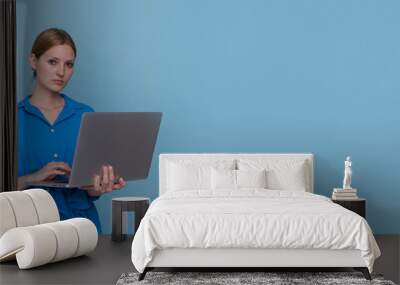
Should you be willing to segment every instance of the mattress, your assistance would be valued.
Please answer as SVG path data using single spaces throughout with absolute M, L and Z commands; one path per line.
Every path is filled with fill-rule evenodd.
M 326 197 L 306 192 L 277 190 L 255 189 L 242 189 L 238 192 L 227 189 L 215 191 L 190 190 L 175 192 L 168 192 L 158 198 L 153 202 L 138 228 L 132 244 L 132 261 L 136 269 L 141 273 L 153 257 L 156 249 L 180 248 L 201 249 L 235 248 L 258 249 L 306 249 L 359 250 L 367 267 L 372 271 L 374 260 L 379 256 L 380 252 L 369 226 L 364 218 L 332 202 Z

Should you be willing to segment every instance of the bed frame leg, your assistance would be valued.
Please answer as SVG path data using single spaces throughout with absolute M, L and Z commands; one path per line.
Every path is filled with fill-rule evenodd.
M 366 280 L 372 280 L 371 276 L 367 267 L 357 267 L 353 269 L 356 269 L 354 270 L 360 271 L 362 272 Z
M 144 279 L 147 272 L 148 272 L 148 268 L 146 267 L 143 272 L 139 274 L 138 281 L 140 281 Z

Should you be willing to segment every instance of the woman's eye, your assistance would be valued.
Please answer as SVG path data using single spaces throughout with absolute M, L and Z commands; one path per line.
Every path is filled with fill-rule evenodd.
M 56 64 L 56 60 L 51 59 L 47 62 L 49 62 L 49 64 L 54 65 Z
M 75 63 L 67 63 L 66 65 L 68 66 L 66 67 L 73 68 L 74 64 Z

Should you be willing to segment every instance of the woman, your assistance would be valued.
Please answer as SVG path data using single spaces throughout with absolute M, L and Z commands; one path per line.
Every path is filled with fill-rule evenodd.
M 29 61 L 33 71 L 33 75 L 36 79 L 32 94 L 28 96 L 18 104 L 19 150 L 18 189 L 23 190 L 31 183 L 52 180 L 58 175 L 69 175 L 70 172 L 82 115 L 86 112 L 93 112 L 92 108 L 76 101 L 61 93 L 62 89 L 67 85 L 73 73 L 76 54 L 76 48 L 73 40 L 69 34 L 63 30 L 53 28 L 44 31 L 38 35 L 33 45 Z M 82 189 L 74 188 L 70 189 L 58 188 L 51 188 L 47 189 L 54 199 L 57 205 L 62 220 L 77 217 L 84 217 L 90 219 L 101 233 L 101 227 L 98 214 L 93 201 L 103 194 L 124 187 L 126 183 L 123 178 L 119 178 L 116 184 L 112 166 L 103 166 L 100 173 L 93 178 L 93 186 Z

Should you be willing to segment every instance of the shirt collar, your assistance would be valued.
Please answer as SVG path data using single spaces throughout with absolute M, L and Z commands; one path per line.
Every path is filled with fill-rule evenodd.
M 65 102 L 63 109 L 54 123 L 54 125 L 55 125 L 64 120 L 70 117 L 75 114 L 76 110 L 84 108 L 83 107 L 83 105 L 74 100 L 73 100 L 66 95 L 60 93 L 60 94 L 64 99 L 64 104 Z M 27 96 L 18 104 L 18 108 L 22 108 L 27 112 L 33 115 L 38 117 L 43 120 L 48 124 L 50 124 L 49 123 L 42 113 L 38 108 L 34 106 L 30 103 L 29 98 L 32 96 L 31 95 Z

